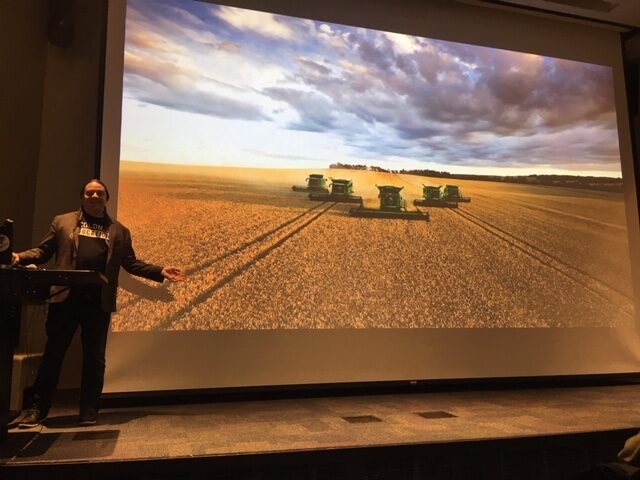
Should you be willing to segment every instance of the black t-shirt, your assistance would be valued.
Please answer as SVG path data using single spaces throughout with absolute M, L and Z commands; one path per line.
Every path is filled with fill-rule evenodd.
M 94 217 L 83 211 L 83 216 L 78 224 L 79 230 L 79 242 L 76 263 L 76 269 L 81 270 L 92 270 L 104 273 L 106 268 L 107 254 L 108 249 L 107 242 L 109 237 L 107 217 Z M 79 297 L 93 299 L 100 299 L 101 287 L 98 285 L 77 285 L 73 287 L 74 297 Z

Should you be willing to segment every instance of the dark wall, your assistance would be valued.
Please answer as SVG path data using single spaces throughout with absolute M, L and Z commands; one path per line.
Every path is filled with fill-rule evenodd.
M 100 97 L 103 40 L 106 21 L 106 0 L 22 0 L 3 3 L 0 18 L 0 105 L 0 145 L 2 156 L 0 175 L 0 218 L 12 218 L 15 222 L 14 244 L 16 250 L 26 249 L 38 242 L 47 229 L 53 215 L 78 207 L 78 190 L 83 181 L 94 176 Z M 69 353 L 60 386 L 65 389 L 79 386 L 79 347 L 76 341 Z M 41 350 L 44 339 L 41 319 L 30 319 L 33 323 L 28 341 L 30 352 Z M 61 19 L 72 35 L 62 37 L 50 26 Z
M 0 218 L 13 218 L 16 222 L 15 244 L 17 249 L 27 248 L 46 231 L 51 215 L 63 205 L 67 208 L 76 208 L 78 203 L 78 186 L 84 179 L 93 176 L 95 169 L 102 49 L 106 15 L 106 0 L 82 0 L 64 1 L 26 0 L 3 3 L 0 19 L 0 55 L 1 61 L 0 90 L 2 97 L 2 108 L 0 116 L 0 144 L 2 148 L 3 170 L 0 174 Z M 61 45 L 50 27 L 50 19 L 60 17 L 60 5 L 67 5 L 61 11 L 67 11 L 73 33 L 72 42 Z
M 2 164 L 0 172 L 0 218 L 13 218 L 16 222 L 14 236 L 16 244 L 25 245 L 30 243 L 34 209 L 36 180 L 39 156 L 47 47 L 47 2 L 35 0 L 18 2 L 4 2 L 0 19 L 0 100 L 0 141 Z

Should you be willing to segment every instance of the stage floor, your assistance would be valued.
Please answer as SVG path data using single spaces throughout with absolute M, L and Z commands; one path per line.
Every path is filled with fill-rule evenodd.
M 112 408 L 101 411 L 97 426 L 78 427 L 76 406 L 62 406 L 53 408 L 43 426 L 30 429 L 10 428 L 8 439 L 0 448 L 0 463 L 6 472 L 8 467 L 41 466 L 70 463 L 122 462 L 159 459 L 185 459 L 313 451 L 468 442 L 550 436 L 640 428 L 640 385 L 556 388 L 536 388 L 520 390 L 442 392 L 339 397 L 241 401 L 218 403 Z

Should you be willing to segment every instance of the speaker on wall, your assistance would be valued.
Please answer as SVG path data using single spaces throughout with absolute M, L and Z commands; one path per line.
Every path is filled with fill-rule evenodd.
M 75 0 L 49 0 L 48 30 L 47 34 L 49 42 L 53 45 L 63 48 L 69 47 L 74 42 L 75 20 Z

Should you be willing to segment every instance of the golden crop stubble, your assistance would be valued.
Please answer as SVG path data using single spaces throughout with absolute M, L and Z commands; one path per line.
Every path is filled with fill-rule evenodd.
M 465 207 L 484 220 L 505 230 L 519 239 L 523 240 L 566 263 L 613 287 L 631 297 L 631 277 L 626 226 L 624 222 L 624 205 L 621 199 L 611 194 L 549 187 L 534 189 L 535 195 L 525 196 L 527 186 L 521 186 L 510 198 L 503 193 L 502 199 L 483 199 Z M 503 186 L 498 184 L 496 190 Z
M 487 306 L 485 317 L 495 319 L 495 326 L 569 326 L 584 325 L 597 326 L 607 322 L 614 324 L 625 323 L 626 314 L 616 309 L 611 309 L 611 304 L 592 291 L 588 284 L 583 284 L 582 276 L 521 243 L 512 244 L 502 238 L 493 235 L 467 223 L 474 233 L 471 239 L 478 260 L 485 259 L 477 265 L 485 272 L 477 270 L 473 276 L 474 282 L 473 289 L 483 300 L 477 304 Z M 487 301 L 487 294 L 481 290 L 483 285 L 498 301 Z M 526 224 L 529 220 L 524 214 L 519 216 L 517 220 Z M 527 239 L 532 244 L 537 244 L 537 238 L 531 234 Z M 515 223 L 511 220 L 501 225 L 505 230 Z M 475 208 L 487 208 L 476 201 Z M 474 258 L 470 256 L 466 261 L 473 262 Z
M 284 219 L 295 216 L 301 208 L 297 206 L 275 209 L 270 205 L 233 203 L 192 201 L 173 202 L 172 208 L 165 211 L 163 221 L 148 224 L 148 233 L 143 238 L 141 252 L 146 241 L 155 245 L 162 245 L 166 264 L 177 264 L 170 257 L 186 260 L 183 266 L 189 273 L 187 281 L 171 286 L 171 292 L 176 298 L 171 304 L 161 305 L 156 302 L 135 297 L 127 292 L 121 292 L 120 303 L 127 306 L 114 316 L 114 329 L 122 328 L 128 330 L 151 329 L 157 324 L 168 318 L 211 285 L 225 273 L 219 272 L 217 261 L 207 268 L 199 269 L 199 265 L 207 264 L 229 251 L 242 245 L 258 235 L 279 225 Z M 178 225 L 182 233 L 183 241 L 175 242 L 175 237 L 170 234 Z M 235 261 L 243 262 L 241 253 Z M 136 305 L 127 305 L 133 301 Z
M 493 306 L 502 303 L 494 296 L 501 290 L 493 285 L 495 279 L 494 270 L 485 267 L 495 265 L 491 258 L 482 258 L 473 249 L 477 242 L 469 226 L 455 221 L 442 223 L 433 233 L 429 224 L 399 220 L 357 219 L 335 212 L 322 218 L 268 257 L 258 262 L 244 274 L 216 293 L 215 297 L 194 309 L 192 316 L 202 328 L 334 328 L 456 326 L 494 326 L 502 322 L 499 309 L 493 310 Z M 467 249 L 460 231 L 470 231 Z M 473 285 L 474 278 L 480 279 L 480 285 Z M 483 279 L 481 273 L 487 274 L 490 279 Z
M 359 328 L 375 326 L 394 326 L 411 323 L 423 317 L 423 304 L 413 320 L 403 305 L 410 301 L 415 304 L 412 296 L 406 295 L 406 282 L 416 277 L 411 275 L 398 279 L 397 264 L 404 251 L 402 240 L 392 232 L 398 243 L 389 247 L 387 238 L 377 242 L 376 237 L 381 231 L 403 229 L 396 224 L 365 220 L 348 217 L 344 211 L 337 210 L 324 216 L 285 244 L 218 293 L 215 300 L 198 307 L 203 319 L 214 318 L 244 319 L 240 321 L 231 320 L 227 328 Z M 406 314 L 394 319 L 390 310 L 399 306 Z M 395 249 L 397 258 L 390 257 L 388 248 Z
M 574 298 L 584 298 L 583 288 L 564 279 L 516 249 L 463 219 L 441 210 L 431 209 L 432 221 L 428 224 L 398 220 L 357 219 L 346 216 L 344 206 L 339 206 L 214 294 L 210 300 L 197 307 L 172 328 L 196 329 L 313 328 L 413 327 L 417 326 L 468 327 L 568 325 L 581 320 L 592 323 L 600 311 L 591 298 L 576 306 Z M 478 195 L 467 188 L 474 201 L 461 207 L 477 214 L 505 209 L 505 202 Z M 505 228 L 533 224 L 538 220 L 530 212 L 523 212 L 515 223 L 507 214 Z M 195 291 L 201 291 L 214 281 L 204 274 L 216 276 L 213 270 L 199 276 Z M 292 202 L 292 196 L 282 196 L 279 206 L 284 208 Z M 242 232 L 248 218 L 239 215 L 238 230 Z M 184 305 L 195 295 L 189 291 L 179 302 Z M 251 262 L 252 256 L 238 256 L 237 263 Z M 531 242 L 541 232 L 529 229 Z M 260 213 L 269 217 L 268 209 Z

